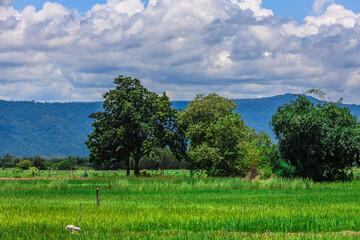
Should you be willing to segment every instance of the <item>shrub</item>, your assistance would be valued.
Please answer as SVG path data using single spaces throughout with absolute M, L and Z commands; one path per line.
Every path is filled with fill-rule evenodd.
M 147 170 L 145 169 L 140 171 L 140 176 L 142 176 L 146 177 L 150 176 L 150 172 Z
M 38 169 L 35 167 L 30 167 L 28 171 L 27 170 L 28 174 L 32 177 L 40 175 L 39 174 L 39 169 Z
M 32 162 L 29 160 L 23 160 L 16 165 L 23 170 L 27 170 L 28 169 L 32 166 Z
M 21 170 L 23 169 L 15 168 L 12 170 L 12 174 L 16 177 L 20 177 L 20 175 L 23 171 Z
M 66 179 L 55 179 L 57 180 L 53 180 L 48 184 L 47 188 L 50 190 L 68 190 L 69 188 L 68 184 L 68 180 Z

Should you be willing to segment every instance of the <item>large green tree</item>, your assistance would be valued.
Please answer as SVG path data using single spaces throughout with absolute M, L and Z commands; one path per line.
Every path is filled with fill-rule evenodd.
M 190 159 L 190 166 L 192 170 L 204 170 L 207 174 L 215 176 L 227 176 L 244 175 L 250 170 L 250 166 L 255 165 L 261 155 L 260 151 L 252 151 L 256 148 L 259 149 L 265 147 L 260 136 L 251 129 L 245 125 L 239 114 L 234 111 L 238 106 L 232 100 L 225 98 L 214 93 L 209 95 L 199 94 L 188 105 L 186 109 L 181 112 L 180 119 L 181 123 L 186 127 L 186 136 L 190 141 L 189 147 Z M 254 144 L 256 140 L 259 144 Z M 262 133 L 265 138 L 266 134 Z M 267 138 L 270 142 L 268 135 Z
M 126 167 L 128 176 L 130 173 L 130 156 L 135 160 L 135 175 L 139 174 L 139 162 L 142 157 L 149 153 L 157 147 L 163 147 L 167 145 L 174 149 L 181 150 L 186 149 L 184 144 L 179 147 L 181 141 L 178 136 L 181 131 L 177 129 L 177 117 L 178 111 L 171 108 L 171 103 L 165 93 L 160 96 L 153 92 L 149 91 L 139 83 L 141 81 L 135 78 L 120 76 L 113 81 L 116 85 L 115 89 L 109 90 L 104 96 L 103 111 L 97 112 L 89 116 L 94 119 L 93 128 L 93 132 L 89 135 L 89 139 L 86 143 L 90 151 L 90 160 L 93 164 L 107 168 L 117 168 L 122 165 Z
M 32 160 L 32 165 L 38 169 L 43 170 L 47 169 L 46 168 L 46 159 L 42 158 L 38 156 L 35 156 Z
M 356 117 L 350 114 L 349 108 L 341 107 L 338 103 L 326 102 L 321 102 L 316 104 L 307 99 L 305 95 L 299 95 L 297 99 L 288 104 L 281 106 L 273 116 L 270 123 L 278 141 L 281 157 L 295 168 L 295 176 L 310 178 L 318 181 L 329 180 L 343 180 L 350 177 L 350 170 L 354 163 L 360 162 L 360 132 L 359 123 Z

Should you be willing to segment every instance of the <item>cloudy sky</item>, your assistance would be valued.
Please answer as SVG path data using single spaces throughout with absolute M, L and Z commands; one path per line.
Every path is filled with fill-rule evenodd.
M 0 0 L 0 99 L 12 100 L 65 101 L 99 101 L 107 90 L 113 87 L 113 79 L 119 75 L 137 77 L 150 90 L 160 93 L 166 91 L 172 100 L 192 100 L 197 93 L 215 93 L 232 98 L 248 98 L 270 96 L 286 93 L 301 93 L 311 88 L 322 88 L 334 101 L 343 96 L 345 103 L 360 103 L 360 0 L 175 0 L 92 0 L 82 1 L 60 0 L 48 2 L 36 0 Z

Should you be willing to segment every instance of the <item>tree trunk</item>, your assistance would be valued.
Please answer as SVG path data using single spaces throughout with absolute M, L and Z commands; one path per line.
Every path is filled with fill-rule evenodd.
M 127 156 L 125 165 L 126 165 L 127 176 L 130 176 L 130 163 L 129 158 L 131 157 Z
M 138 158 L 136 158 L 134 159 L 135 163 L 134 174 L 137 175 L 141 174 L 140 173 L 139 168 L 139 163 L 140 159 Z

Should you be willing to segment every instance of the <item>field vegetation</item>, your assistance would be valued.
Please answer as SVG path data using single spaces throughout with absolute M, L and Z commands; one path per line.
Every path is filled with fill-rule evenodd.
M 0 178 L 8 179 L 8 178 L 21 180 L 22 179 L 54 179 L 58 178 L 75 179 L 102 179 L 106 178 L 126 176 L 126 170 L 120 170 L 116 171 L 114 170 L 99 170 L 87 169 L 85 178 L 85 169 L 79 170 L 40 170 L 36 171 L 34 176 L 32 170 L 22 170 L 20 171 L 16 168 L 7 168 L 5 169 L 0 169 Z M 151 177 L 155 176 L 176 177 L 188 177 L 192 176 L 197 177 L 207 177 L 207 175 L 202 173 L 195 173 L 191 174 L 190 170 L 147 170 L 143 169 L 141 172 L 141 175 Z
M 60 178 L 45 180 L 14 180 L 0 181 L 0 239 L 240 239 L 359 239 L 360 207 L 358 201 L 360 194 L 360 185 L 358 180 L 333 183 L 317 183 L 310 180 L 271 178 L 266 180 L 246 181 L 240 178 L 215 178 L 172 176 L 143 177 L 110 177 L 82 180 Z M 64 229 L 68 224 L 79 226 L 79 207 L 82 203 L 81 225 L 81 233 L 71 234 Z M 100 188 L 100 206 L 97 206 L 96 195 L 96 188 Z

